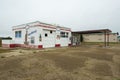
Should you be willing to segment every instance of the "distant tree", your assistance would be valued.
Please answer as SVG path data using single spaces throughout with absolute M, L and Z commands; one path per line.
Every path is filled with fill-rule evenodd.
M 81 33 L 80 38 L 80 42 L 83 42 L 83 35 Z
M 119 35 L 118 31 L 117 34 L 118 35 Z
M 0 37 L 0 48 L 2 45 L 2 39 Z
M 12 40 L 12 38 L 10 37 L 1 37 L 2 40 Z

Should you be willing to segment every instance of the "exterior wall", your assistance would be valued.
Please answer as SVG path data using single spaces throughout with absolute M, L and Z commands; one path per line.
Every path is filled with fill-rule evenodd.
M 115 33 L 111 34 L 110 35 L 110 40 L 108 41 L 113 42 L 118 42 L 118 38 L 117 40 L 118 35 Z
M 24 44 L 25 40 L 25 32 L 26 34 L 25 29 L 16 29 L 18 30 L 14 30 L 13 33 L 13 39 L 15 42 L 15 44 Z M 21 38 L 16 38 L 15 36 L 15 32 L 17 31 L 21 31 L 22 33 Z
M 13 37 L 14 35 L 13 39 L 15 43 L 14 44 L 19 47 L 24 47 L 39 48 L 45 48 L 54 47 L 67 46 L 71 44 L 70 38 L 71 36 L 71 32 L 70 28 L 68 31 L 67 28 L 65 28 L 54 26 L 49 26 L 44 24 L 36 23 L 32 23 L 31 25 L 30 23 L 27 29 L 28 33 L 27 31 L 28 35 L 27 36 L 28 45 L 23 44 L 25 43 L 26 26 L 26 23 L 25 25 L 21 25 L 16 27 L 13 27 Z M 68 33 L 68 37 L 66 38 L 64 38 L 60 37 L 60 32 L 64 32 Z M 16 38 L 15 36 L 15 32 L 17 31 L 21 31 L 22 33 L 21 37 L 20 38 Z
M 105 37 L 104 33 L 98 33 L 94 34 L 83 34 L 84 43 L 85 42 L 104 42 L 104 37 Z M 109 36 L 109 42 L 118 42 L 117 36 L 118 35 L 114 33 L 110 33 Z M 106 37 L 107 39 L 107 34 Z
M 60 32 L 61 32 L 59 28 L 57 28 L 56 31 L 56 35 L 55 36 L 56 40 L 55 43 L 55 47 L 60 47 L 61 45 L 61 43 L 60 38 L 61 40 L 60 36 Z
M 10 48 L 8 47 L 13 48 L 15 47 L 15 45 L 13 40 L 2 40 L 2 47 Z
M 102 34 L 83 34 L 83 38 L 84 42 L 104 42 L 104 35 Z
M 68 33 L 68 37 L 60 37 L 60 42 L 61 46 L 67 46 L 71 44 L 71 39 L 70 41 L 71 36 L 71 32 L 65 31 L 61 31 L 67 33 Z
M 42 44 L 40 40 L 39 42 L 39 35 L 41 35 L 42 31 L 42 29 L 38 27 L 32 27 L 28 29 L 28 38 L 27 38 L 29 46 L 30 45 L 35 45 Z M 31 39 L 34 38 L 34 43 L 31 42 Z M 24 38 L 24 40 L 25 40 L 25 39 Z
M 2 44 L 13 44 L 15 42 L 12 40 L 2 40 Z
M 43 29 L 43 33 L 42 40 L 43 38 L 42 42 L 43 48 L 55 47 L 55 40 L 56 42 L 55 33 L 56 33 L 55 30 L 51 30 Z

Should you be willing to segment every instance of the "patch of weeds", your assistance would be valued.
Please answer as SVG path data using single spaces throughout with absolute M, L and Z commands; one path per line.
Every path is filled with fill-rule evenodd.
M 5 58 L 5 56 L 1 56 L 1 58 Z
M 112 79 L 115 80 L 120 80 L 120 78 L 115 78 L 117 79 Z
M 100 47 L 103 47 L 103 45 L 101 44 L 97 45 Z
M 24 52 L 20 50 L 19 53 L 23 53 Z
M 32 80 L 30 79 L 25 79 L 28 80 Z
M 9 49 L 0 49 L 0 53 L 4 53 L 11 52 L 11 50 Z
M 33 53 L 38 53 L 35 51 L 33 51 Z
M 74 72 L 74 74 L 78 74 L 80 72 Z

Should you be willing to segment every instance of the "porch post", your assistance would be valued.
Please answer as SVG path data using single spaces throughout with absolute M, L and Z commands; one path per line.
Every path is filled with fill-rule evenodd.
M 106 31 L 104 31 L 104 42 L 105 48 L 107 46 L 106 41 Z
M 107 33 L 107 46 L 109 46 L 109 33 Z

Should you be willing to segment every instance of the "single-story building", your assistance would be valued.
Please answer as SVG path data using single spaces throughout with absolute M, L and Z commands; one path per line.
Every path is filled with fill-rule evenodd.
M 53 25 L 36 21 L 37 22 L 33 22 L 29 23 L 16 26 L 13 26 L 12 28 L 13 34 L 13 38 L 12 43 L 10 42 L 9 41 L 9 45 L 12 45 L 12 47 L 23 47 L 38 48 L 45 48 L 54 47 L 67 46 L 71 45 L 71 39 L 70 41 L 71 35 L 71 29 L 69 28 L 58 26 Z M 4 43 L 3 45 L 5 45 Z
M 109 46 L 109 42 L 118 42 L 118 38 L 116 37 L 118 37 L 118 33 L 112 33 L 112 31 L 108 29 L 100 29 L 98 30 L 94 30 L 80 31 L 73 31 L 72 34 L 73 39 L 72 42 L 73 45 L 78 45 L 82 42 L 104 42 L 105 44 L 105 46 Z

